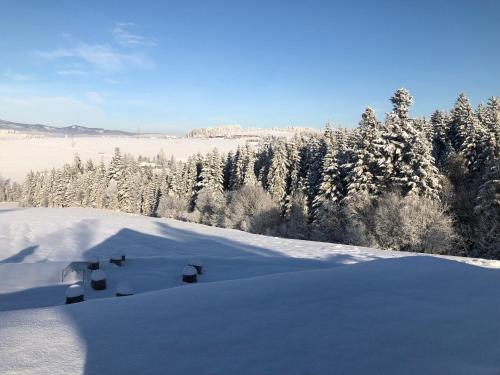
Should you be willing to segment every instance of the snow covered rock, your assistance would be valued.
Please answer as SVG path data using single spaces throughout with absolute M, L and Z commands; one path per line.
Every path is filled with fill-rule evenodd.
M 120 282 L 117 286 L 116 292 L 116 296 L 118 297 L 123 296 L 129 296 L 134 294 L 134 293 L 133 289 L 129 283 L 125 282 Z
M 195 267 L 188 265 L 189 266 L 185 266 L 183 270 L 182 277 L 183 282 L 189 283 L 193 283 L 197 282 L 197 271 Z
M 73 284 L 68 287 L 65 293 L 66 300 L 66 304 L 68 304 L 80 302 L 84 301 L 84 292 L 83 288 L 79 285 L 77 284 Z
M 188 260 L 188 265 L 194 267 L 199 275 L 201 275 L 203 272 L 203 263 L 198 259 L 197 259 L 192 258 Z
M 106 289 L 106 273 L 102 270 L 96 270 L 91 273 L 91 285 L 93 289 L 98 290 L 102 290 Z

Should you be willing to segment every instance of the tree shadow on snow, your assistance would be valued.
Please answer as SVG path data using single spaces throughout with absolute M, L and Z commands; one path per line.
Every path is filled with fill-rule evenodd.
M 0 294 L 0 312 L 4 311 L 36 308 L 53 306 L 63 304 L 65 301 L 65 297 L 64 293 L 68 285 L 54 285 L 32 288 L 9 293 Z
M 87 258 L 108 256 L 117 251 L 124 251 L 128 257 L 154 257 L 158 256 L 175 257 L 207 256 L 212 257 L 245 257 L 252 256 L 259 257 L 263 256 L 284 257 L 281 253 L 262 247 L 246 244 L 226 238 L 173 227 L 165 223 L 157 222 L 161 234 L 166 236 L 147 234 L 127 228 L 122 229 L 114 235 L 84 252 L 82 257 Z

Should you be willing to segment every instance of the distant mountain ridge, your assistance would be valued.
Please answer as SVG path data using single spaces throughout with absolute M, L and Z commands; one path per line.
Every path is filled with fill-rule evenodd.
M 64 136 L 69 135 L 78 136 L 83 135 L 87 136 L 92 135 L 114 135 L 131 136 L 136 134 L 134 133 L 117 130 L 108 130 L 101 128 L 91 128 L 78 125 L 73 125 L 64 127 L 60 127 L 38 124 L 28 124 L 18 123 L 2 120 L 0 120 L 0 130 L 12 131 L 25 134 L 49 135 L 54 136 Z

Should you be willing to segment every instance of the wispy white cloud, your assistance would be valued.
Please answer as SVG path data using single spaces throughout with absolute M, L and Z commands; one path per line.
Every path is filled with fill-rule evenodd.
M 9 70 L 2 75 L 8 79 L 15 81 L 27 81 L 31 80 L 31 76 L 23 74 L 13 72 Z
M 135 24 L 131 22 L 117 22 L 112 31 L 113 36 L 117 43 L 123 46 L 156 46 L 157 44 L 153 41 L 141 35 L 135 34 L 130 31 L 130 27 L 131 28 L 135 27 Z
M 35 53 L 38 57 L 51 60 L 62 59 L 74 59 L 82 61 L 90 65 L 94 68 L 101 71 L 112 72 L 121 71 L 130 68 L 150 68 L 154 66 L 153 61 L 146 56 L 136 52 L 122 52 L 108 45 L 100 44 L 94 44 L 78 43 L 74 48 L 61 48 L 49 51 L 39 51 Z
M 131 32 L 130 28 L 135 27 L 135 24 L 131 22 L 121 22 L 115 24 L 112 30 L 112 35 L 116 43 L 110 44 L 94 43 L 90 44 L 75 40 L 71 35 L 65 35 L 64 38 L 71 47 L 40 51 L 36 51 L 35 55 L 42 59 L 51 60 L 64 61 L 64 65 L 57 70 L 56 73 L 63 76 L 76 75 L 89 75 L 93 73 L 109 73 L 122 71 L 137 68 L 145 69 L 154 67 L 154 61 L 142 50 L 126 47 L 153 46 L 157 44 L 148 38 Z
M 72 76 L 70 75 L 77 76 L 82 76 L 90 74 L 87 71 L 79 69 L 61 69 L 56 71 L 57 74 L 63 76 Z

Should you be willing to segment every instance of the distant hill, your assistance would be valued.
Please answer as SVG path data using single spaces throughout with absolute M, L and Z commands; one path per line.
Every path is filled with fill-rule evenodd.
M 18 123 L 2 120 L 0 120 L 0 131 L 10 131 L 16 133 L 51 136 L 81 136 L 104 135 L 111 135 L 132 136 L 136 134 L 125 131 L 113 130 L 107 130 L 100 128 L 91 128 L 78 125 L 74 125 L 63 127 L 58 127 L 39 124 L 26 124 Z

